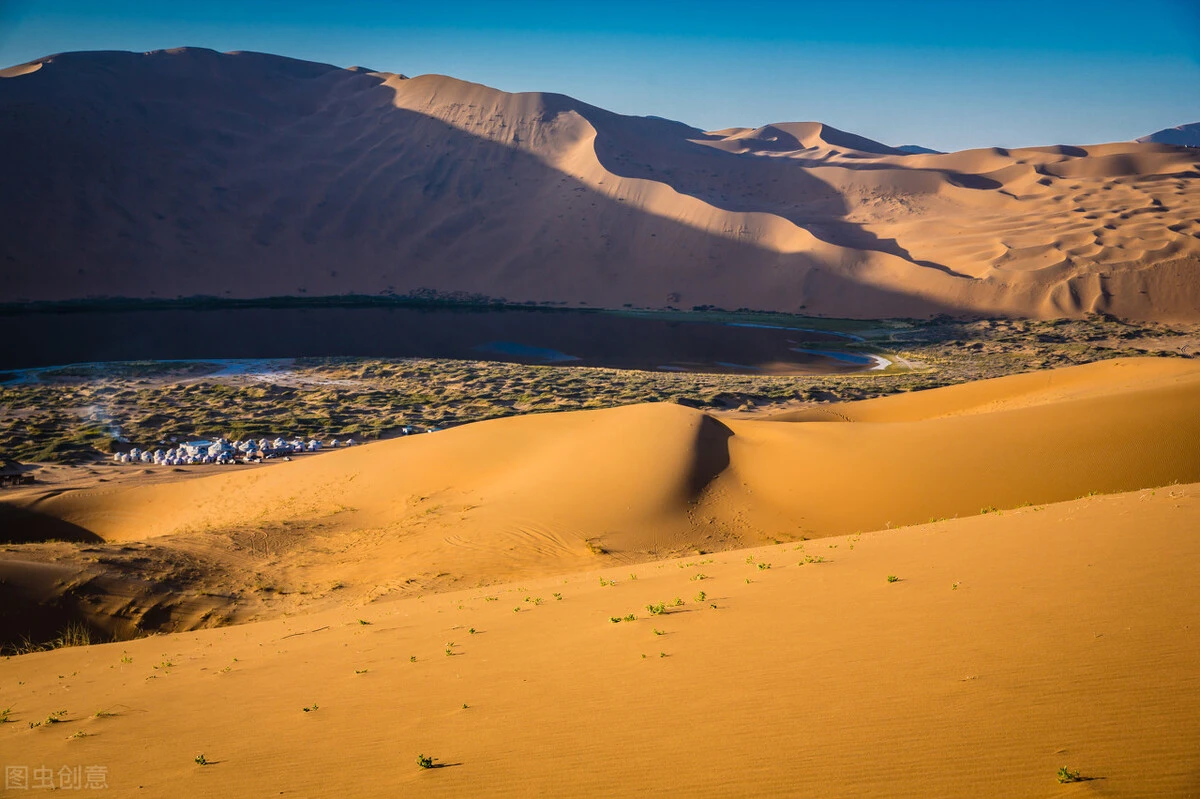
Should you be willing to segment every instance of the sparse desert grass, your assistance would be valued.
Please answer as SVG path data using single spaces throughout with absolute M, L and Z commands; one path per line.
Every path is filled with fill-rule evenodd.
M 311 706 L 306 706 L 302 708 L 302 711 L 306 713 L 314 712 L 319 709 L 317 703 L 314 702 Z
M 210 764 L 203 753 L 197 754 L 194 758 L 194 762 L 198 765 L 205 766 Z
M 1077 770 L 1073 771 L 1064 766 L 1059 768 L 1056 775 L 1058 783 L 1063 784 L 1085 781 L 1088 778 L 1081 776 L 1081 772 Z
M 424 755 L 425 754 L 418 754 L 416 759 L 419 767 L 423 769 L 430 769 L 434 767 L 434 762 L 437 758 Z
M 899 581 L 899 577 L 896 575 L 888 575 L 886 579 L 888 583 L 894 583 Z

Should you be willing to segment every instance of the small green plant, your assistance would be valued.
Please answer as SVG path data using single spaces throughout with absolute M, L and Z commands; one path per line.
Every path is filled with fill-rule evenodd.
M 761 562 L 757 564 L 759 570 L 768 570 L 771 568 L 771 564 L 767 562 Z
M 6 708 L 0 712 L 0 724 L 10 723 L 8 722 L 10 721 L 9 717 L 12 711 L 12 708 Z
M 888 575 L 886 579 L 888 583 L 894 583 L 900 580 L 897 575 Z
M 59 710 L 61 711 L 56 711 L 50 714 L 45 721 L 45 724 L 50 725 L 60 723 L 63 721 L 63 716 L 65 716 L 67 712 L 66 710 Z
M 636 581 L 638 578 L 636 574 L 632 573 L 630 573 L 629 578 L 632 581 Z
M 470 627 L 468 631 L 469 634 L 473 635 L 477 633 L 476 629 L 474 627 Z
M 120 662 L 123 664 L 132 664 L 133 660 L 131 656 L 126 655 L 121 658 Z
M 693 575 L 690 579 L 694 581 L 701 581 L 709 578 L 704 573 L 698 573 Z
M 418 766 L 423 769 L 430 769 L 434 767 L 434 762 L 437 758 L 432 757 L 422 754 L 418 754 L 417 761 Z
M 753 555 L 746 557 L 745 562 L 747 564 L 752 565 L 755 563 L 755 559 Z
M 1057 781 L 1062 784 L 1085 781 L 1078 770 L 1072 771 L 1064 766 L 1058 769 L 1057 774 Z
M 684 600 L 680 597 L 676 597 L 673 604 L 675 607 L 679 607 L 685 604 Z
M 520 613 L 520 607 L 518 606 L 519 607 L 514 607 L 513 610 L 514 613 Z
M 363 626 L 368 626 L 372 624 L 372 623 L 366 620 L 360 618 L 359 620 L 358 618 L 358 623 Z
M 356 669 L 355 672 L 356 675 L 360 675 L 363 674 L 368 673 L 369 669 L 362 669 L 360 670 Z
M 669 656 L 664 652 L 661 652 L 660 650 L 660 658 L 665 658 Z
M 562 600 L 562 594 L 559 592 L 555 592 L 551 595 L 553 596 L 555 600 Z
M 462 705 L 462 709 L 468 709 L 468 707 L 469 707 L 467 703 L 463 703 Z
M 631 613 L 626 615 L 623 619 L 623 621 L 628 622 L 634 622 L 637 618 L 635 614 Z
M 653 634 L 657 636 L 665 635 L 665 631 L 660 630 L 655 628 L 654 630 L 653 628 Z
M 415 655 L 411 655 L 409 659 L 411 663 L 413 663 L 417 662 L 417 658 Z
M 952 590 L 956 590 L 960 587 L 960 583 L 959 581 L 955 581 L 951 586 Z
M 620 617 L 612 616 L 614 617 L 610 617 L 610 622 L 615 624 L 621 622 L 621 618 Z
M 701 591 L 696 595 L 695 600 L 697 603 L 701 603 L 705 601 L 707 597 L 705 591 Z
M 203 753 L 202 753 L 195 756 L 194 761 L 197 765 L 204 766 L 209 765 L 209 761 L 208 761 Z
M 314 712 L 318 709 L 318 705 L 314 702 L 311 706 L 307 706 L 302 708 L 303 712 L 307 713 Z
M 664 603 L 659 603 L 657 604 L 648 604 L 646 607 L 648 611 L 651 615 L 660 615 L 666 612 L 666 608 Z

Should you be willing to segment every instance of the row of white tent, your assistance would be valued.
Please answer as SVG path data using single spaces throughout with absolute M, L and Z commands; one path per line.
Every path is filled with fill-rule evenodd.
M 336 438 L 325 444 L 313 438 L 306 442 L 298 438 L 287 440 L 280 438 L 272 440 L 263 439 L 231 440 L 222 438 L 215 441 L 196 441 L 179 444 L 168 449 L 144 450 L 135 447 L 126 453 L 114 453 L 113 460 L 118 463 L 140 463 L 173 466 L 177 465 L 226 464 L 238 461 L 259 461 L 265 458 L 318 451 L 322 449 L 353 446 L 357 443 L 352 438 L 341 441 Z

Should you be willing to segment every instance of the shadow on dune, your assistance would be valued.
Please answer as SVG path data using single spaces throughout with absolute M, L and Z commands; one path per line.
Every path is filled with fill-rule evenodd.
M 781 217 L 832 245 L 888 254 L 957 277 L 968 277 L 937 263 L 915 259 L 893 239 L 881 239 L 861 225 L 845 219 L 852 210 L 840 192 L 810 172 L 811 167 L 832 166 L 858 171 L 920 172 L 941 178 L 952 185 L 975 190 L 995 190 L 1004 184 L 985 176 L 940 169 L 908 167 L 898 155 L 894 161 L 826 162 L 815 158 L 766 158 L 750 153 L 735 153 L 701 144 L 723 138 L 675 122 L 653 118 L 619 116 L 603 110 L 581 105 L 580 111 L 598 131 L 594 149 L 601 165 L 618 176 L 663 182 L 679 193 L 699 199 L 721 210 L 740 213 L 764 213 Z M 803 148 L 795 137 L 781 130 L 765 149 L 784 151 Z
M 691 497 L 697 497 L 708 484 L 718 477 L 730 465 L 730 457 L 728 441 L 733 434 L 732 430 L 714 417 L 704 415 L 698 432 L 693 467 L 688 479 L 688 490 Z
M 101 543 L 103 539 L 91 531 L 60 519 L 10 504 L 0 503 L 0 544 L 15 544 L 38 543 L 50 541 L 61 541 L 77 543 Z
M 620 175 L 649 177 L 725 210 L 770 212 L 795 221 L 844 218 L 847 206 L 836 190 L 785 160 L 737 156 L 687 141 L 688 127 L 664 120 L 616 118 L 565 97 L 545 96 L 545 106 L 528 118 L 510 119 L 489 137 L 469 129 L 490 124 L 482 109 L 450 103 L 456 124 L 395 105 L 397 93 L 379 76 L 269 56 L 189 52 L 69 54 L 28 75 L 0 82 L 0 169 L 10 176 L 0 187 L 6 280 L 0 301 L 93 296 L 167 298 L 206 295 L 246 297 L 394 293 L 430 289 L 528 301 L 644 305 L 801 308 L 811 299 L 831 314 L 871 305 L 897 317 L 958 310 L 899 290 L 865 285 L 804 253 L 787 254 L 657 216 L 594 190 L 513 143 L 554 134 L 562 109 L 578 109 L 600 128 L 596 149 L 604 167 Z M 648 126 L 636 152 L 625 153 L 610 129 Z M 899 249 L 859 232 L 854 246 L 905 256 Z

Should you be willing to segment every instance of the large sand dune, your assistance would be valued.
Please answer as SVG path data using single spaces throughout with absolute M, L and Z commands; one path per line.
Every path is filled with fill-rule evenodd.
M 404 293 L 424 288 L 528 301 L 687 307 L 701 304 L 855 316 L 916 315 L 944 312 L 1046 316 L 1104 311 L 1141 319 L 1200 318 L 1200 171 L 1196 151 L 1162 144 L 1132 143 L 912 155 L 816 122 L 706 132 L 663 119 L 620 116 L 558 94 L 511 94 L 442 76 L 405 77 L 254 54 L 186 49 L 148 53 L 70 53 L 0 72 L 0 195 L 4 301 L 124 296 L 161 298 Z

